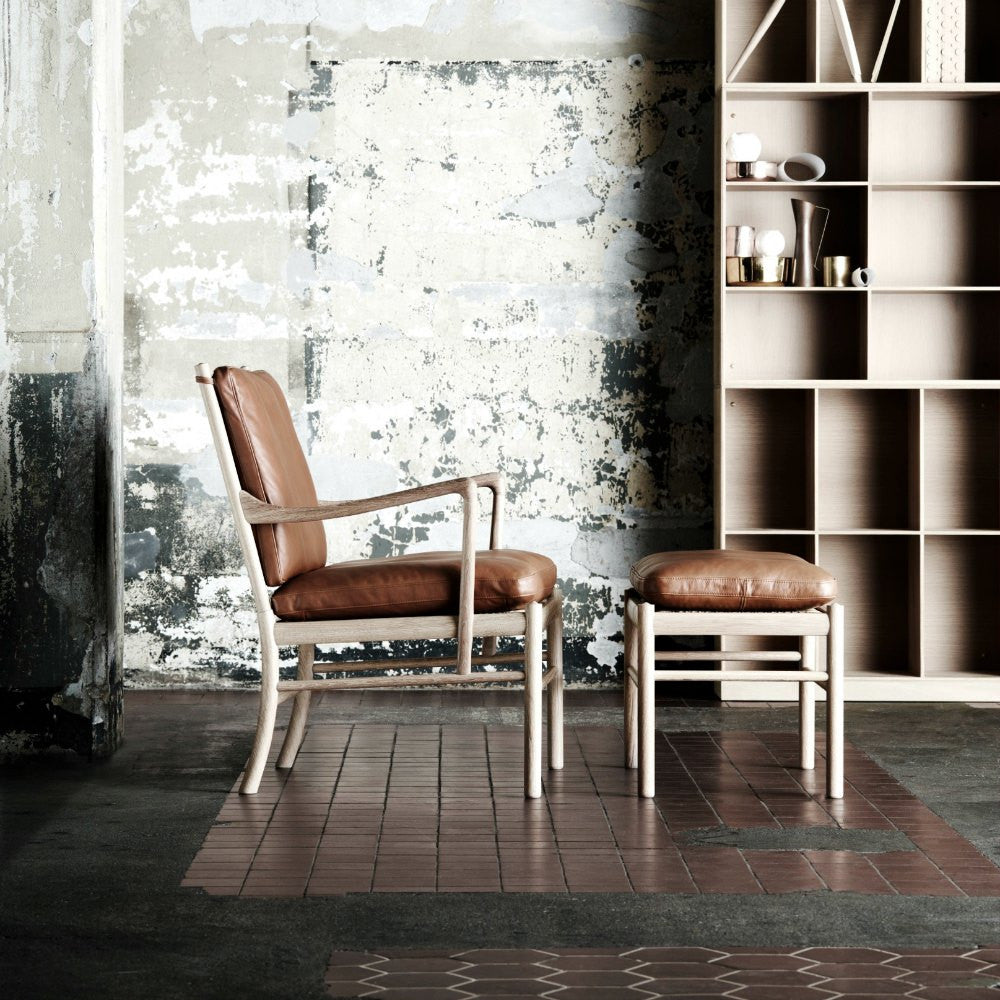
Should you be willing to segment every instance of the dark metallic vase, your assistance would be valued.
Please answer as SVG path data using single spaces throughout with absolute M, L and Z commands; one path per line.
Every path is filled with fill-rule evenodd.
M 814 287 L 818 284 L 816 272 L 818 259 L 830 212 L 825 208 L 800 199 L 792 198 L 791 202 L 796 228 L 796 236 L 794 254 L 794 287 Z

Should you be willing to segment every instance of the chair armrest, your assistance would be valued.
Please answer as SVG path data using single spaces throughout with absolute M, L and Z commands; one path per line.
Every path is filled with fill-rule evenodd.
M 458 626 L 458 673 L 471 673 L 472 627 L 474 612 L 475 557 L 475 529 L 478 512 L 477 489 L 484 488 L 491 490 L 493 497 L 490 544 L 492 550 L 500 547 L 504 481 L 499 471 L 475 476 L 449 480 L 370 498 L 348 501 L 324 501 L 315 506 L 299 507 L 285 507 L 262 502 L 242 489 L 239 495 L 243 515 L 249 524 L 274 524 L 318 521 L 362 514 L 402 506 L 408 503 L 454 494 L 463 497 L 463 533 Z
M 470 489 L 481 488 L 490 489 L 494 496 L 494 530 L 500 513 L 497 501 L 503 498 L 503 476 L 497 471 L 475 476 L 453 479 L 369 498 L 343 501 L 321 501 L 316 506 L 289 507 L 267 503 L 256 498 L 244 490 L 238 494 L 245 519 L 251 524 L 270 524 L 312 522 L 370 513 L 446 495 L 465 495 Z M 491 535 L 491 547 L 499 547 L 499 538 L 494 545 Z

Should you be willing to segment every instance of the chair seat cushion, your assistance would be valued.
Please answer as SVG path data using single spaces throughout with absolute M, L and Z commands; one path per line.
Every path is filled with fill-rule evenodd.
M 413 553 L 403 556 L 336 563 L 298 576 L 278 588 L 272 595 L 272 609 L 281 620 L 297 621 L 452 614 L 458 612 L 462 555 L 458 551 Z M 476 613 L 499 612 L 517 609 L 550 596 L 556 581 L 556 565 L 543 555 L 525 551 L 504 549 L 476 552 L 474 602 Z
M 722 550 L 703 550 L 656 553 L 646 556 L 631 567 L 630 578 L 632 585 L 645 601 L 667 610 L 720 611 L 796 611 L 817 608 L 834 600 L 837 595 L 837 580 L 823 569 L 796 556 L 787 553 Z

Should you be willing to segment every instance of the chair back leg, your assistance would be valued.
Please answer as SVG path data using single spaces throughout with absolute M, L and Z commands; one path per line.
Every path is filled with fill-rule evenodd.
M 539 798 L 542 793 L 542 741 L 543 609 L 539 603 L 530 603 L 526 608 L 524 699 L 524 793 L 527 798 Z
M 306 689 L 296 694 L 282 747 L 277 762 L 277 768 L 290 768 L 294 765 L 297 754 L 304 737 L 312 693 Z M 298 646 L 299 651 L 297 680 L 312 680 L 315 647 L 312 643 Z
M 842 605 L 835 603 L 827 607 L 830 625 L 827 647 L 827 670 L 829 675 L 827 685 L 827 793 L 830 798 L 842 798 L 844 793 L 844 774 L 843 765 L 844 743 L 844 609 Z
M 624 684 L 624 743 L 625 767 L 633 769 L 638 767 L 637 704 L 638 699 L 637 678 L 638 641 L 636 628 L 632 618 L 635 606 L 630 597 L 626 597 L 624 620 L 624 660 L 623 664 Z
M 268 630 L 261 628 L 262 660 L 262 674 L 257 727 L 250 756 L 246 766 L 239 793 L 248 795 L 257 793 L 266 764 L 272 740 L 278 703 L 278 648 L 270 634 L 265 634 Z
M 553 613 L 548 626 L 546 638 L 547 652 L 547 666 L 551 674 L 547 689 L 548 731 L 548 745 L 549 769 L 560 770 L 564 767 L 563 703 L 564 684 L 563 679 L 563 629 L 561 599 L 559 605 Z
M 804 770 L 812 770 L 815 766 L 815 712 L 816 688 L 814 682 L 801 682 L 799 686 L 799 725 L 800 747 L 800 767 Z M 817 660 L 816 656 L 817 640 L 815 636 L 802 636 L 800 640 L 801 669 L 808 671 L 815 671 Z

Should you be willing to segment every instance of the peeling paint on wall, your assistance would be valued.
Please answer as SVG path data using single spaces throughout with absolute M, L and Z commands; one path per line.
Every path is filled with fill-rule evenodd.
M 550 41 L 557 28 L 522 4 L 447 3 L 367 4 L 313 7 L 191 4 L 191 25 L 169 4 L 139 3 L 128 22 L 129 308 L 126 439 L 131 466 L 126 495 L 129 564 L 126 666 L 133 685 L 240 685 L 256 678 L 255 618 L 191 370 L 197 360 L 268 368 L 285 387 L 322 496 L 346 499 L 498 466 L 509 483 L 507 544 L 549 553 L 556 561 L 567 600 L 567 676 L 571 682 L 611 682 L 621 657 L 621 601 L 630 560 L 649 549 L 706 545 L 711 526 L 711 225 L 712 87 L 707 45 L 700 60 L 652 59 L 630 68 L 627 49 L 664 14 L 647 4 L 576 3 L 569 52 Z M 331 556 L 346 559 L 458 546 L 461 530 L 456 508 L 423 507 L 327 524 Z M 484 25 L 508 25 L 508 57 L 452 58 Z M 371 34 L 410 40 L 407 58 L 372 58 Z M 606 59 L 576 56 L 580 38 L 612 40 L 620 49 Z M 700 33 L 701 15 L 688 14 L 674 35 Z
M 95 109 L 106 82 L 97 67 L 93 17 L 107 13 L 104 3 L 0 0 L 3 31 L 0 122 L 4 209 L 0 217 L 0 581 L 0 755 L 55 744 L 98 755 L 112 751 L 120 736 L 121 679 L 117 674 L 116 631 L 109 619 L 109 552 L 105 536 L 109 489 L 105 474 L 114 435 L 108 433 L 109 382 L 103 364 L 108 333 L 102 322 L 95 264 L 100 226 L 94 207 L 100 162 L 94 143 L 107 123 L 95 126 Z

